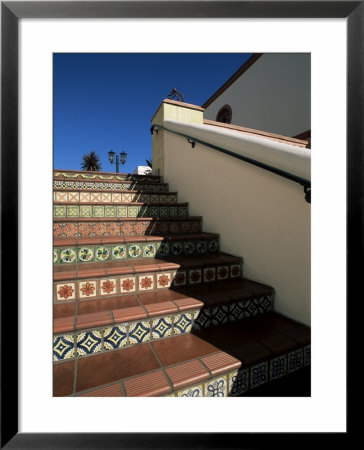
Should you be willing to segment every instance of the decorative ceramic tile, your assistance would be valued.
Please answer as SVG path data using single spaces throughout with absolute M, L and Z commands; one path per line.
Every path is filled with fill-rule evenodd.
M 124 194 L 118 193 L 111 193 L 111 200 L 113 203 L 117 203 L 122 202 L 122 195 Z M 129 195 L 128 193 L 127 195 Z
M 196 284 L 201 283 L 201 269 L 193 269 L 189 271 L 189 284 Z
M 178 256 L 182 254 L 183 250 L 183 246 L 181 242 L 173 242 L 172 245 L 171 250 L 172 248 L 172 253 L 174 256 Z
M 169 211 L 169 207 L 167 206 L 160 206 L 159 209 L 159 213 L 160 217 L 168 217 L 170 216 Z
M 147 321 L 141 321 L 130 325 L 129 332 L 129 342 L 132 344 L 138 344 L 144 342 L 146 342 L 150 340 L 150 323 Z
M 299 369 L 302 368 L 303 364 L 303 349 L 299 349 L 299 350 L 292 352 L 287 355 L 287 367 L 288 373 L 290 373 Z
M 91 217 L 92 215 L 92 207 L 89 205 L 81 205 L 80 208 L 80 213 L 81 217 Z
M 251 367 L 250 372 L 250 388 L 254 388 L 267 382 L 268 380 L 268 362 L 263 362 Z
M 53 360 L 56 361 L 68 359 L 74 357 L 74 335 L 63 335 L 61 336 L 56 336 L 53 341 Z
M 257 315 L 259 311 L 259 299 L 252 299 L 245 302 L 245 308 L 244 306 L 245 313 L 245 317 L 251 317 Z
M 80 202 L 82 202 L 86 203 L 91 202 L 91 193 L 89 192 L 80 192 Z
M 92 261 L 93 257 L 93 249 L 88 247 L 81 247 L 78 253 L 78 258 L 80 262 L 88 262 Z
M 125 259 L 127 254 L 127 249 L 126 245 L 117 245 L 119 246 L 112 247 L 112 259 L 114 260 L 118 260 Z
M 121 278 L 120 281 L 120 291 L 121 293 L 134 292 L 136 291 L 136 277 L 129 277 L 125 278 Z
M 77 261 L 77 255 L 75 249 L 71 248 L 66 248 L 68 249 L 62 249 L 60 252 L 60 262 L 63 263 L 76 263 Z
M 104 207 L 102 206 L 96 205 L 98 206 L 93 206 L 93 216 L 96 217 L 104 217 L 105 215 Z
M 146 194 L 142 194 L 140 198 L 140 201 L 143 202 L 150 203 L 148 202 L 154 201 L 152 202 L 158 202 L 158 199 L 157 201 L 153 200 L 155 199 L 151 200 L 151 197 L 155 198 L 154 197 L 156 196 L 151 196 L 152 195 Z
M 274 380 L 286 375 L 287 371 L 287 359 L 286 355 L 282 355 L 276 358 L 275 358 L 270 361 L 270 380 Z
M 236 302 L 238 303 L 234 303 L 231 305 L 230 314 L 230 321 L 240 320 L 244 318 L 245 314 L 245 311 L 244 302 Z
M 105 217 L 116 217 L 116 207 L 114 206 L 106 205 L 105 208 Z
M 198 241 L 196 245 L 196 250 L 198 254 L 202 254 L 206 253 L 207 249 L 207 243 L 204 241 Z
M 167 337 L 171 335 L 172 333 L 172 318 L 170 317 L 161 317 L 163 318 L 159 318 L 152 321 L 152 338 L 155 339 L 159 339 Z
M 203 271 L 203 276 L 204 282 L 211 282 L 215 281 L 216 275 L 215 271 L 215 267 L 212 267 L 208 268 L 204 268 Z
M 177 397 L 203 397 L 203 385 L 198 385 L 196 386 L 191 387 L 178 391 L 177 393 Z
M 129 206 L 128 209 L 128 217 L 138 217 L 139 209 L 139 207 L 135 206 Z
M 154 279 L 153 275 L 142 275 L 144 276 L 139 276 L 139 289 L 140 291 L 153 290 L 154 288 Z
M 229 318 L 229 309 L 230 309 L 229 305 L 221 305 L 211 309 L 211 316 L 212 324 L 215 325 L 220 325 L 228 322 Z
M 187 207 L 180 207 L 178 208 L 179 210 L 179 217 L 187 217 L 188 213 L 187 215 Z
M 94 203 L 98 203 L 102 201 L 102 193 L 100 192 L 93 193 L 93 191 L 90 196 L 90 201 Z
M 160 273 L 156 274 L 157 282 L 157 288 L 167 288 L 171 286 L 172 278 L 172 277 L 171 273 L 167 272 L 168 273 Z
M 79 285 L 79 298 L 89 298 L 96 297 L 97 295 L 97 288 L 96 290 L 97 282 L 95 281 L 87 281 L 85 282 L 80 282 Z
M 210 381 L 206 383 L 205 384 L 205 396 L 208 397 L 226 397 L 227 395 L 227 383 L 226 376 L 223 376 Z
M 310 365 L 311 363 L 311 345 L 307 345 L 309 346 L 304 347 L 303 351 L 304 355 L 304 366 Z
M 150 257 L 154 258 L 156 256 L 157 252 L 157 245 L 154 243 L 143 244 L 143 257 Z
M 270 296 L 263 296 L 265 297 L 260 297 L 258 301 L 258 312 L 263 314 L 264 313 L 271 311 L 273 308 L 273 304 L 272 297 Z
M 217 279 L 220 280 L 228 279 L 229 277 L 229 267 L 227 266 L 219 266 L 217 269 Z
M 192 241 L 187 241 L 189 242 L 185 242 L 183 245 L 184 254 L 189 255 L 191 255 L 195 253 L 195 243 Z
M 137 244 L 133 244 L 128 246 L 128 256 L 131 258 L 138 258 L 142 256 L 142 245 Z
M 208 248 L 209 252 L 214 253 L 216 252 L 219 247 L 219 244 L 217 239 L 213 239 L 215 240 L 209 241 L 208 246 Z
M 234 396 L 242 395 L 243 394 L 248 391 L 249 387 L 249 370 L 247 369 L 242 369 L 240 370 L 239 370 L 229 374 L 228 379 L 229 377 L 229 395 Z
M 111 202 L 112 200 L 112 193 L 103 193 L 105 192 L 101 193 L 101 201 L 106 203 L 107 202 Z
M 127 331 L 126 326 L 122 325 L 118 325 L 113 327 L 107 328 L 103 330 L 104 338 L 104 348 L 107 350 L 113 350 L 124 347 L 127 343 Z
M 184 271 L 178 271 L 175 276 L 173 281 L 173 285 L 176 286 L 182 286 L 186 285 L 187 279 L 187 273 Z
M 97 247 L 95 251 L 95 260 L 98 261 L 105 261 L 110 259 L 110 248 L 108 247 Z
M 59 283 L 61 284 L 56 284 L 56 300 L 59 301 L 68 301 L 76 299 L 75 294 L 76 292 L 75 287 L 75 283 L 69 283 L 65 284 L 63 283 Z
M 241 266 L 239 265 L 231 265 L 230 268 L 230 277 L 232 278 L 236 278 L 240 277 L 241 273 Z
M 126 206 L 118 206 L 117 209 L 117 216 L 120 217 L 127 217 L 128 211 Z
M 58 206 L 54 206 L 54 217 L 66 217 L 66 206 L 60 205 L 56 205 Z
M 129 193 L 123 193 L 121 194 L 122 198 L 122 202 L 126 203 L 130 203 L 132 201 L 131 198 L 131 194 Z
M 167 242 L 162 242 L 158 250 L 158 256 L 163 257 L 168 255 L 170 250 L 170 244 Z
M 116 279 L 101 279 L 100 282 L 100 293 L 102 296 L 109 295 L 113 295 L 117 293 L 116 287 L 117 285 Z
M 190 332 L 192 328 L 193 318 L 193 317 L 192 313 L 182 313 L 184 314 L 179 314 L 175 316 L 174 317 L 174 334 L 181 334 Z
M 90 355 L 102 351 L 102 345 L 101 332 L 96 330 L 92 331 L 84 332 L 77 334 L 77 352 L 78 356 Z
M 67 205 L 67 217 L 78 217 L 79 215 L 79 207 L 77 206 L 71 206 Z
M 58 262 L 59 254 L 58 249 L 53 249 L 53 263 L 57 263 Z
M 159 207 L 151 206 L 150 209 L 150 216 L 153 217 L 158 217 L 159 215 Z
M 194 328 L 198 329 L 202 329 L 207 327 L 211 325 L 211 315 L 210 311 L 206 308 L 202 308 L 199 312 L 194 322 Z
M 63 192 L 59 192 L 55 191 L 54 194 L 54 201 L 57 202 L 66 202 L 68 201 L 68 197 L 67 195 L 68 193 Z

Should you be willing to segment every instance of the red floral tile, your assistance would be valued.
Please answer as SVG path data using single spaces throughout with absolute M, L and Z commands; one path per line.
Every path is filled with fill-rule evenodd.
M 96 297 L 97 293 L 97 282 L 95 281 L 87 281 L 85 282 L 80 282 L 79 285 L 79 298 L 89 298 Z
M 56 300 L 59 301 L 67 301 L 74 300 L 76 297 L 76 292 L 75 283 L 66 283 L 64 284 L 56 284 Z
M 129 277 L 125 278 L 121 278 L 120 281 L 120 291 L 121 293 L 134 292 L 136 289 L 136 277 Z
M 139 279 L 139 290 L 143 291 L 148 290 L 150 290 L 154 288 L 154 279 L 153 275 L 149 275 L 145 276 L 140 276 Z
M 100 294 L 103 296 L 108 295 L 112 295 L 116 294 L 117 290 L 117 284 L 116 279 L 101 279 L 100 282 Z

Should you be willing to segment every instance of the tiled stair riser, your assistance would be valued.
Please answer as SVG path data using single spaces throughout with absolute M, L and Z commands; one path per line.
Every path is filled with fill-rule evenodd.
M 269 382 L 274 381 L 311 364 L 310 354 L 312 350 L 310 345 L 271 359 L 253 366 L 233 371 L 214 378 L 205 382 L 193 385 L 174 392 L 164 397 L 232 397 L 243 395 L 250 390 Z
M 213 254 L 219 250 L 219 243 L 218 239 L 209 239 L 207 240 L 194 240 L 182 242 L 177 241 L 169 242 L 159 242 L 135 243 L 111 245 L 105 245 L 73 247 L 64 247 L 54 248 L 53 253 L 53 261 L 55 265 L 94 262 L 104 262 L 104 261 L 147 258 L 160 258 L 169 256 Z
M 92 192 L 86 191 L 54 191 L 54 203 L 93 203 L 97 204 L 108 203 L 130 203 L 134 202 L 155 203 L 163 203 L 168 204 L 173 203 L 177 203 L 177 193 L 152 194 L 148 194 L 141 192 L 106 192 L 96 191 Z
M 148 181 L 153 182 L 157 182 L 161 180 L 159 176 L 146 175 L 126 174 L 107 174 L 84 172 L 58 171 L 55 171 L 53 175 L 55 179 L 72 179 L 91 180 L 114 181 L 141 181 L 145 182 Z
M 94 278 L 77 280 L 73 279 L 54 282 L 55 290 L 54 295 L 55 303 L 67 302 L 82 299 L 90 299 L 105 298 L 106 296 L 125 295 L 133 294 L 139 292 L 157 291 L 161 289 L 168 289 L 172 286 L 178 286 L 199 285 L 203 283 L 209 283 L 218 280 L 224 280 L 240 278 L 242 270 L 240 264 L 230 264 L 232 265 L 215 266 L 204 268 L 195 268 L 186 270 L 170 271 L 164 271 L 140 274 L 107 276 L 100 278 Z
M 117 237 L 143 235 L 164 235 L 171 234 L 200 233 L 202 229 L 201 219 L 163 219 L 156 218 L 141 220 L 142 219 L 120 221 L 120 219 L 108 221 L 99 221 L 95 222 L 90 219 L 90 221 L 63 221 L 61 218 L 54 222 L 54 239 L 81 237 Z
M 215 315 L 208 321 L 204 321 L 202 327 L 199 321 L 199 317 L 204 314 L 205 309 L 185 311 L 156 317 L 141 319 L 129 322 L 119 323 L 112 325 L 81 330 L 75 333 L 63 333 L 54 335 L 54 361 L 60 361 L 77 357 L 89 356 L 96 353 L 118 349 L 129 346 L 166 338 L 189 332 L 226 323 L 237 320 L 231 313 L 239 303 L 234 303 L 207 310 Z M 268 296 L 245 301 L 245 310 L 246 314 L 242 314 L 239 320 L 247 319 L 256 315 L 273 311 L 273 302 Z M 269 304 L 269 308 L 259 308 L 259 304 Z M 254 304 L 254 308 L 249 307 Z M 84 344 L 89 341 L 89 345 Z
M 198 314 L 198 310 L 192 310 L 172 314 L 124 323 L 119 323 L 93 329 L 84 330 L 74 333 L 68 333 L 55 335 L 53 339 L 53 360 L 56 362 L 82 357 L 91 356 L 97 353 L 108 352 L 130 346 L 172 337 L 185 333 L 191 332 L 194 320 Z
M 81 190 L 113 191 L 126 191 L 130 190 L 134 191 L 157 192 L 168 192 L 168 184 L 162 183 L 149 184 L 145 183 L 135 182 L 120 182 L 116 183 L 112 182 L 84 181 L 74 181 L 58 180 L 54 180 L 53 185 L 54 189 Z
M 154 217 L 188 217 L 188 210 L 187 206 L 150 206 L 146 205 L 140 206 L 101 205 L 54 205 L 54 218 L 72 218 L 76 217 L 89 218 L 98 217 L 96 218 L 105 217 L 119 218 Z

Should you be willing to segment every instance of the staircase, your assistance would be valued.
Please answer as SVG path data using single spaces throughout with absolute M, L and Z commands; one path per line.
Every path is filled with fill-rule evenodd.
M 54 174 L 54 321 L 53 326 L 54 396 L 241 396 L 264 384 L 277 380 L 310 364 L 310 329 L 273 311 L 274 288 L 243 278 L 242 258 L 221 252 L 218 234 L 203 231 L 202 217 L 189 217 L 187 203 L 178 203 L 178 193 L 168 191 L 168 185 L 155 176 L 84 172 L 56 170 Z

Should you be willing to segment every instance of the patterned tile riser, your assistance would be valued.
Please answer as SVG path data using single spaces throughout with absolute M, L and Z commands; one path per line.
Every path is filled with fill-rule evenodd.
M 185 206 L 133 206 L 101 205 L 94 206 L 90 205 L 54 205 L 54 218 L 74 218 L 78 217 L 87 218 L 98 218 L 102 217 L 121 218 L 152 217 L 188 217 L 188 208 Z
M 92 182 L 74 181 L 54 180 L 53 185 L 54 189 L 81 190 L 86 190 L 109 191 L 121 191 L 136 190 L 146 192 L 168 192 L 168 184 L 147 184 L 136 182 L 129 183 L 125 182 L 126 183 L 121 182 L 117 183 L 109 182 Z
M 172 286 L 180 286 L 197 285 L 203 283 L 208 283 L 216 279 L 221 280 L 241 278 L 241 266 L 237 264 L 212 267 L 205 269 L 194 268 L 190 270 L 172 271 L 162 271 L 145 274 L 131 275 L 120 275 L 98 278 L 75 280 L 54 281 L 54 299 L 55 303 L 63 303 L 73 301 L 79 299 L 95 299 L 118 295 L 127 295 L 144 292 L 157 291 L 161 289 L 168 289 Z M 211 281 L 210 272 L 215 272 L 215 277 Z M 224 277 L 219 279 L 219 273 L 224 273 Z M 206 279 L 206 272 L 210 276 Z
M 75 179 L 94 180 L 117 181 L 135 181 L 144 182 L 148 181 L 155 182 L 159 180 L 159 177 L 153 177 L 146 175 L 141 175 L 135 176 L 128 174 L 110 175 L 98 173 L 97 174 L 93 173 L 92 174 L 88 173 L 80 173 L 64 172 L 58 171 L 53 174 L 54 178 L 63 179 Z
M 167 204 L 172 203 L 177 203 L 177 194 L 172 193 L 156 194 L 149 194 L 138 192 L 133 193 L 121 192 L 96 192 L 78 191 L 55 191 L 53 199 L 55 203 L 93 203 L 97 204 L 104 203 L 130 203 L 135 202 L 156 203 L 163 203 Z
M 194 329 L 199 330 L 216 326 L 241 320 L 248 319 L 254 316 L 274 311 L 274 304 L 272 296 L 263 296 L 240 302 L 230 303 L 230 304 L 207 308 L 202 308 L 194 323 Z M 237 316 L 236 311 L 240 311 Z
M 220 397 L 232 397 L 244 395 L 248 391 L 268 382 L 273 381 L 290 373 L 286 368 L 279 376 L 272 376 L 272 366 L 277 358 L 287 361 L 289 354 L 283 354 L 278 357 L 254 366 L 233 371 L 227 374 L 221 375 L 201 383 L 181 389 L 165 396 L 166 397 L 207 397 L 211 396 Z M 310 361 L 303 360 L 300 366 L 294 370 L 297 370 L 310 365 Z M 294 354 L 303 354 L 309 346 L 293 351 Z
M 130 221 L 120 221 L 120 219 L 110 222 L 106 221 L 94 222 L 90 221 L 82 222 L 62 222 L 58 221 L 53 224 L 55 239 L 82 237 L 117 237 L 143 235 L 160 235 L 173 234 L 196 233 L 200 233 L 202 229 L 201 220 L 158 220 L 158 219 Z
M 219 243 L 218 239 L 210 239 L 202 241 L 192 241 L 180 242 L 174 241 L 170 243 L 162 242 L 135 243 L 111 245 L 97 246 L 67 247 L 61 247 L 53 249 L 53 261 L 55 265 L 94 262 L 102 261 L 148 258 L 158 258 L 170 256 L 191 255 L 196 255 L 216 253 L 219 248 Z
M 185 333 L 190 333 L 193 326 L 193 322 L 198 313 L 198 309 L 182 312 L 125 323 L 121 323 L 92 329 L 84 330 L 74 333 L 58 334 L 53 337 L 53 360 L 55 363 L 82 357 L 91 356 L 95 354 L 103 353 L 147 342 L 170 338 Z

